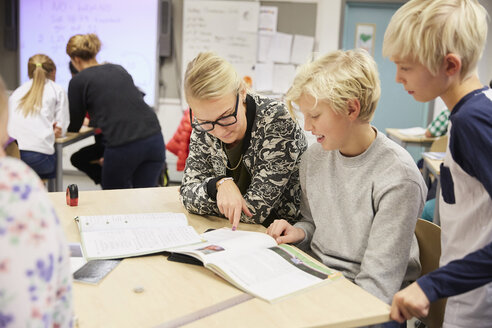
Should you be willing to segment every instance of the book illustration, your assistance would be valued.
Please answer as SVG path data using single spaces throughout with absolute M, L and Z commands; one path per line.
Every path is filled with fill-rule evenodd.
M 204 254 L 209 254 L 222 251 L 226 250 L 221 246 L 217 245 L 216 245 L 209 245 L 195 250 L 200 251 Z
M 290 252 L 286 245 L 282 245 L 270 248 L 268 248 L 282 257 L 297 268 L 320 279 L 327 279 L 332 272 L 329 270 L 326 271 L 322 268 L 318 266 L 313 266 L 313 261 L 305 261 L 308 259 L 298 254 L 294 254 Z

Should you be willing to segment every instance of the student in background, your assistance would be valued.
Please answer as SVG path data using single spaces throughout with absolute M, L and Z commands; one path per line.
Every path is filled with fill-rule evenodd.
M 7 156 L 0 146 L 0 298 L 0 327 L 70 327 L 73 322 L 71 276 L 68 247 L 60 224 L 42 183 L 34 171 L 21 161 Z M 7 98 L 3 82 L 0 77 L 0 142 L 2 146 L 7 140 L 7 123 L 8 119 Z
M 300 188 L 298 170 L 301 154 L 305 151 L 307 144 L 303 131 L 290 116 L 282 102 L 249 93 L 244 82 L 238 75 L 230 63 L 211 52 L 201 53 L 189 63 L 186 71 L 184 89 L 188 104 L 193 131 L 190 140 L 189 152 L 180 191 L 182 202 L 189 212 L 205 215 L 222 215 L 229 219 L 234 230 L 240 221 L 268 225 L 276 218 L 284 218 L 295 222 L 299 217 Z
M 437 117 L 431 122 L 427 128 L 425 133 L 425 137 L 429 138 L 434 137 L 439 137 L 445 135 L 448 129 L 448 124 L 450 112 L 449 109 L 445 108 L 445 109 L 441 111 Z
M 94 34 L 78 35 L 71 37 L 67 45 L 66 51 L 75 67 L 79 72 L 70 81 L 68 94 L 69 98 L 71 123 L 68 131 L 79 131 L 87 112 L 90 116 L 90 125 L 98 127 L 103 131 L 106 144 L 104 152 L 104 164 L 102 168 L 102 189 L 112 189 L 150 187 L 157 186 L 158 179 L 165 162 L 165 147 L 160 125 L 156 115 L 144 101 L 140 92 L 135 85 L 131 76 L 122 66 L 113 64 L 99 64 L 95 58 L 101 47 L 100 39 Z
M 300 68 L 285 98 L 291 111 L 296 103 L 304 116 L 304 128 L 317 137 L 317 144 L 311 145 L 301 159 L 300 178 L 302 191 L 301 208 L 302 219 L 293 226 L 284 220 L 276 220 L 266 231 L 280 243 L 295 243 L 311 252 L 327 266 L 341 271 L 344 276 L 383 301 L 390 303 L 394 294 L 419 276 L 420 272 L 418 245 L 414 233 L 416 222 L 423 208 L 427 189 L 420 173 L 410 155 L 370 124 L 380 97 L 380 83 L 375 62 L 365 50 L 338 51 L 328 54 Z M 385 326 L 396 326 L 395 321 Z
M 396 81 L 412 94 L 415 100 L 425 103 L 439 96 L 450 110 L 449 141 L 445 159 L 440 171 L 441 191 L 439 203 L 441 223 L 441 249 L 440 268 L 420 278 L 410 286 L 394 296 L 390 317 L 401 322 L 414 316 L 426 317 L 431 302 L 448 296 L 443 327 L 490 327 L 492 322 L 492 120 L 492 89 L 481 84 L 477 74 L 477 64 L 483 51 L 487 36 L 487 11 L 475 0 L 411 0 L 400 8 L 393 16 L 386 31 L 383 46 L 383 54 L 395 62 L 397 68 Z
M 105 147 L 101 129 L 95 128 L 94 135 L 95 143 L 82 148 L 72 154 L 70 160 L 73 166 L 85 173 L 93 180 L 95 184 L 100 184 L 102 179 L 102 170 L 104 151 Z M 73 66 L 72 60 L 69 63 L 69 69 L 73 78 L 79 71 Z M 90 119 L 87 113 L 83 123 L 84 126 L 89 126 Z
M 15 90 L 9 98 L 10 118 L 8 129 L 9 135 L 17 140 L 19 146 L 21 159 L 25 162 L 42 178 L 51 178 L 55 176 L 56 166 L 56 158 L 54 146 L 56 137 L 61 137 L 66 131 L 69 124 L 69 116 L 67 96 L 62 87 L 54 82 L 56 74 L 56 66 L 48 56 L 41 54 L 37 54 L 28 59 L 28 75 L 30 79 Z

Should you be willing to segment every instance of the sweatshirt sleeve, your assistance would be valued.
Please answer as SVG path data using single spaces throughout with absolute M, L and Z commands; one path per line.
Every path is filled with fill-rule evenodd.
M 431 302 L 441 298 L 449 297 L 464 293 L 492 282 L 492 242 L 484 247 L 467 255 L 462 259 L 451 261 L 446 265 L 418 279 L 417 282 Z
M 303 229 L 305 233 L 305 238 L 296 245 L 302 249 L 308 249 L 313 236 L 315 230 L 315 226 L 314 222 L 309 205 L 307 197 L 306 188 L 306 179 L 308 155 L 309 154 L 305 153 L 301 160 L 300 169 L 299 169 L 301 189 L 301 203 L 300 207 L 301 215 L 301 220 L 293 226 Z
M 356 284 L 385 302 L 390 304 L 394 295 L 400 288 L 409 266 L 410 252 L 413 241 L 415 237 L 414 233 L 416 221 L 424 206 L 426 194 L 419 184 L 410 178 L 392 184 L 383 189 L 378 195 L 374 195 L 374 209 L 375 213 L 366 249 L 361 264 L 361 269 L 354 279 Z

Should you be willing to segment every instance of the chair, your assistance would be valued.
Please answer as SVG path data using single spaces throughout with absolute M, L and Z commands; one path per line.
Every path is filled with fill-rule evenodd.
M 19 159 L 20 159 L 20 152 L 18 146 L 18 144 L 16 140 L 10 137 L 4 149 L 7 156 L 13 157 Z
M 439 260 L 441 252 L 441 245 L 440 238 L 441 230 L 439 226 L 431 222 L 419 218 L 416 225 L 415 234 L 418 242 L 420 253 L 420 260 L 422 268 L 421 275 L 424 275 L 439 268 Z M 440 299 L 432 303 L 431 303 L 428 316 L 420 319 L 428 328 L 437 328 L 442 326 L 444 316 L 444 312 L 447 299 Z

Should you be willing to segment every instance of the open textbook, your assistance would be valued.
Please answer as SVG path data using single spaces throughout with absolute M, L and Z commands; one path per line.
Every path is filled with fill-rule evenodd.
M 203 262 L 204 266 L 244 291 L 270 302 L 275 301 L 288 295 L 310 287 L 342 277 L 342 273 L 330 269 L 293 246 L 284 244 L 278 246 L 274 239 L 265 233 L 242 231 L 234 231 L 224 228 L 201 234 L 201 237 L 207 241 L 199 244 L 172 249 L 171 252 L 193 256 Z
M 84 256 L 87 260 L 123 258 L 161 252 L 176 247 L 203 242 L 193 227 L 189 226 L 186 217 L 183 213 L 146 213 L 144 214 L 112 215 L 82 216 L 74 218 L 78 224 Z

